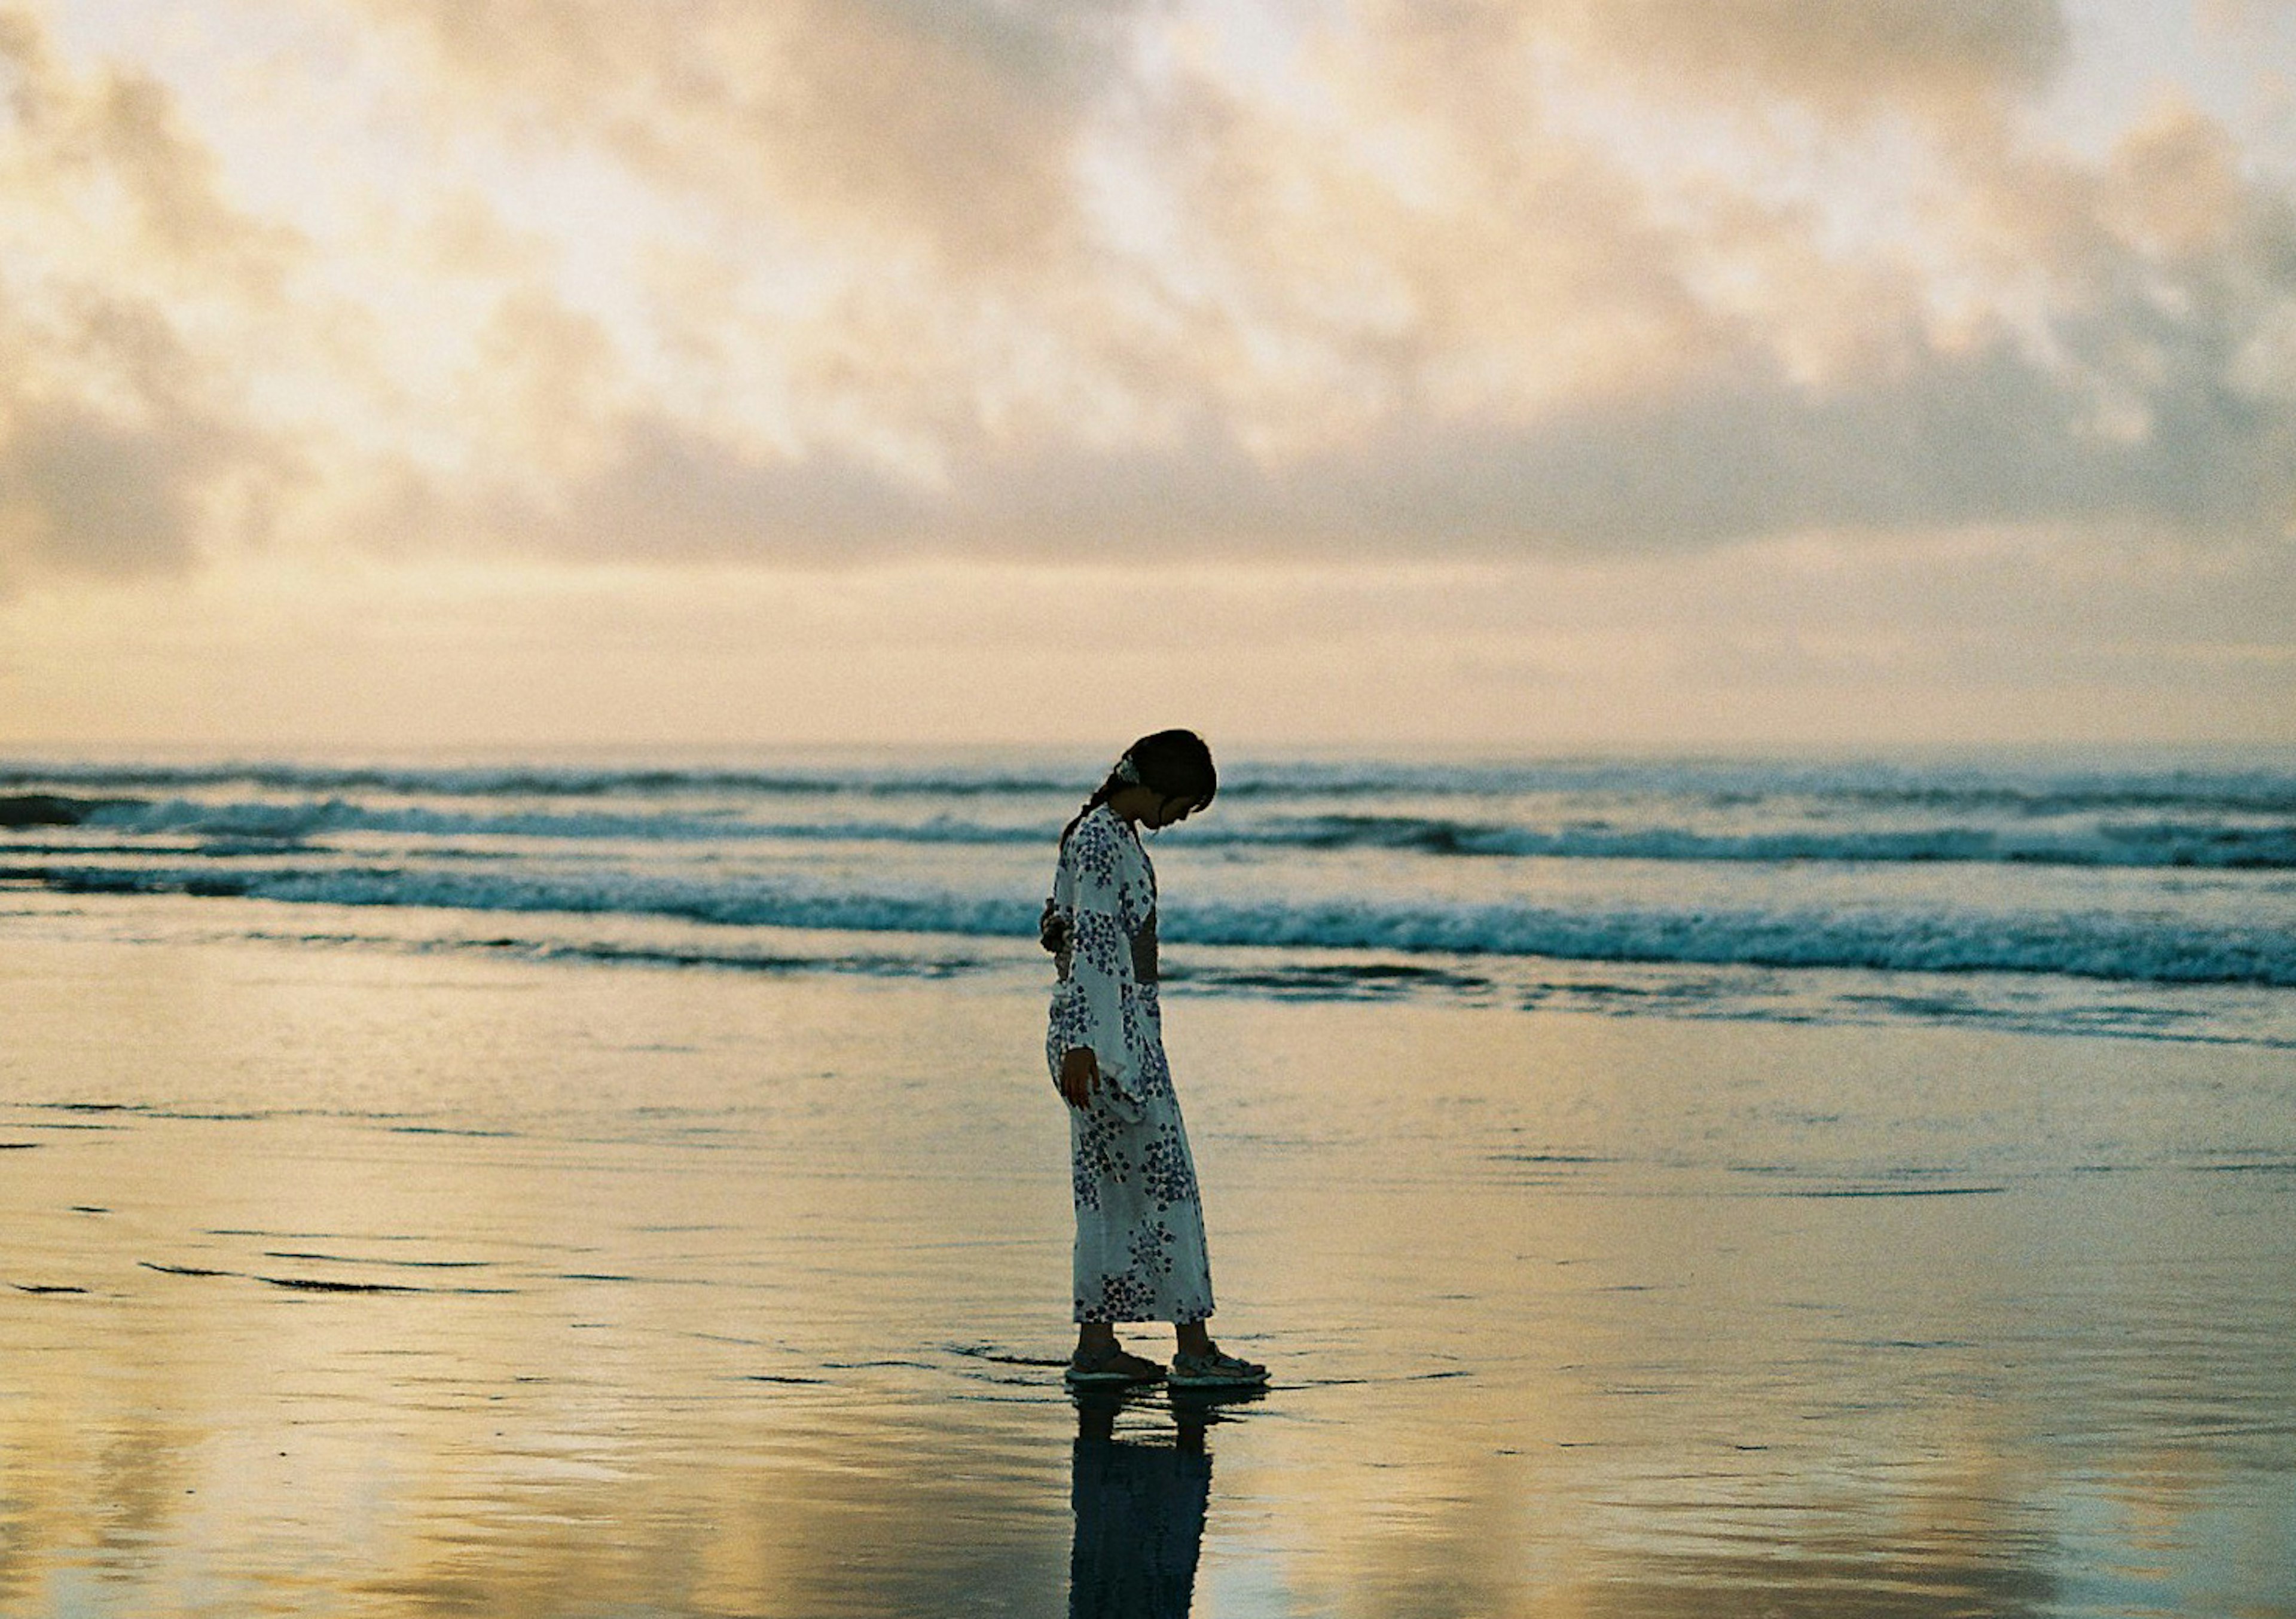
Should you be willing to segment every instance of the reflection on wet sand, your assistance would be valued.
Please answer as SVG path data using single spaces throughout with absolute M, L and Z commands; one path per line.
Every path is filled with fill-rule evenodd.
M 1261 1403 L 1073 1402 L 1059 1385 L 1069 1224 L 1062 1123 L 1026 1053 L 1042 1009 L 1031 994 L 324 954 L 76 946 L 0 954 L 8 1085 L 0 1136 L 0 1610 L 12 1618 L 432 1615 L 2296 1615 L 2285 1570 L 2286 1478 L 2296 1467 L 2296 1112 L 2284 1065 L 2247 1053 L 2061 1042 L 1199 1002 L 1182 1026 L 1221 1270 L 1222 1336 L 1277 1370 Z
M 1078 1427 L 1072 1452 L 1070 1503 L 1074 1521 L 1069 1605 L 1070 1619 L 1185 1619 L 1191 1607 L 1213 1473 L 1205 1432 L 1229 1410 L 1266 1399 L 1265 1391 L 1166 1391 L 1147 1394 L 1088 1391 L 1074 1393 Z M 1119 1434 L 1119 1422 L 1129 1417 L 1144 1419 Z
M 1115 1434 L 1115 1423 L 1125 1401 L 1119 1395 L 1082 1394 L 1076 1396 L 1079 1426 L 1072 1453 L 1070 1500 L 1074 1520 L 1069 1611 L 1073 1619 L 1182 1619 L 1190 1610 L 1211 1478 L 1211 1461 L 1204 1444 L 1205 1412 L 1176 1409 L 1174 1432 L 1168 1442 Z

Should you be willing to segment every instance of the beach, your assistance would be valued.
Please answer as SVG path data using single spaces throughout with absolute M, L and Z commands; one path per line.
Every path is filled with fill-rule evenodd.
M 2296 0 L 1578 4 L 1212 3 L 0 1 L 0 1619 L 2296 1619 Z
M 1167 1033 L 1207 1195 L 1222 1340 L 1275 1369 L 1264 1399 L 1203 1407 L 1159 1393 L 1081 1410 L 1058 1380 L 1068 1342 L 1066 1126 L 1041 1067 L 1041 962 L 969 972 L 689 967 L 324 940 L 345 919 L 306 905 L 300 942 L 255 936 L 248 901 L 18 895 L 0 920 L 0 1200 L 10 1237 L 0 1318 L 0 1610 L 12 1615 L 670 1615 L 1154 1612 L 1177 1590 L 1198 1615 L 2296 1614 L 2296 1079 L 2271 1044 L 1492 1005 L 1427 995 L 1275 996 L 1189 988 L 1180 946 Z

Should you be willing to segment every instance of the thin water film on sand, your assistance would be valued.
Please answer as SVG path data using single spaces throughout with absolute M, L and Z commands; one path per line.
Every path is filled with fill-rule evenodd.
M 2257 1047 L 1494 1009 L 1440 1000 L 1307 1002 L 1176 994 L 1172 1055 L 1188 1096 L 1224 1303 L 1219 1331 L 1277 1369 L 1277 1389 L 1198 1425 L 1166 1394 L 1085 1412 L 1062 1390 L 1068 1230 L 1062 1118 L 1033 1056 L 1041 994 L 999 980 L 758 975 L 247 944 L 17 940 L 0 966 L 10 1017 L 0 1192 L 11 1239 L 0 1302 L 0 1610 L 25 1615 L 1061 1613 L 1119 1568 L 1204 1614 L 2290 1614 L 2288 1478 L 2296 1461 L 2296 1096 L 2281 1054 Z

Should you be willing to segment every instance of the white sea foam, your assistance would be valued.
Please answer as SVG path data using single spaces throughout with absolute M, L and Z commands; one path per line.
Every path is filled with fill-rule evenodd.
M 1805 817 L 1728 830 L 1658 822 L 1629 826 L 1524 815 L 1529 823 L 1423 814 L 1274 814 L 1251 811 L 1189 831 L 1190 842 L 1323 850 L 1397 850 L 1437 856 L 1711 862 L 1974 863 L 2094 866 L 2296 869 L 2296 820 L 2226 815 L 2022 817 L 1985 824 L 1945 819 L 1914 824 L 1810 825 Z M 751 840 L 1019 844 L 1047 840 L 1056 822 L 1038 805 L 1024 801 L 996 820 L 949 813 L 898 820 L 862 812 L 831 819 L 679 806 L 648 810 L 623 802 L 590 809 L 541 806 L 512 799 L 493 809 L 330 797 L 63 798 L 78 825 L 128 838 L 176 835 L 299 842 L 359 831 L 442 839 L 509 838 L 677 843 Z
M 2296 985 L 2296 766 L 2112 762 L 2001 765 L 1594 760 L 1485 765 L 1299 762 L 1231 766 L 1213 813 L 1170 833 L 1165 936 L 1200 950 L 1282 949 L 1928 973 L 2017 973 L 2159 985 Z M 1100 766 L 1014 757 L 952 764 L 805 762 L 737 767 L 43 762 L 0 765 L 0 880 L 37 888 L 494 913 L 668 919 L 715 928 L 837 930 L 960 939 L 1032 936 L 1056 833 Z
M 1882 808 L 1991 808 L 2027 816 L 2150 807 L 2296 816 L 2296 765 L 2026 765 L 1667 760 L 1569 760 L 1487 765 L 1423 765 L 1367 761 L 1257 763 L 1232 769 L 1221 789 L 1226 800 L 1362 800 L 1448 796 L 1487 800 L 1543 795 L 1608 795 L 1652 803 L 1670 798 L 1720 804 L 1793 799 Z M 850 764 L 764 768 L 596 767 L 534 765 L 423 766 L 228 760 L 192 764 L 0 760 L 0 793 L 74 788 L 105 794 L 236 787 L 317 795 L 497 798 L 702 796 L 718 798 L 831 795 L 953 797 L 1078 795 L 1093 784 L 1088 768 L 1073 773 L 1037 766 Z
M 2296 933 L 2272 925 L 2103 915 L 2093 910 L 2019 913 L 1938 908 L 1670 907 L 1648 904 L 1562 907 L 1512 904 L 1416 904 L 1323 897 L 1310 903 L 1228 903 L 1201 897 L 1167 905 L 1162 932 L 1170 944 L 1549 957 L 1565 960 L 1750 965 L 1937 972 L 2014 971 L 2158 983 L 2216 983 L 2296 988 Z M 39 870 L 45 886 L 67 892 L 164 893 L 345 905 L 670 917 L 722 926 L 1013 937 L 1034 936 L 1037 901 L 1030 895 L 947 887 L 832 887 L 815 878 L 699 879 L 609 868 L 575 872 L 415 866 L 148 863 L 134 866 L 47 865 Z

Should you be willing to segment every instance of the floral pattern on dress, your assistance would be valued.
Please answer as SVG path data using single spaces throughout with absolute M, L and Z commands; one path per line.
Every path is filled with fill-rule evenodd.
M 1055 1082 L 1066 1051 L 1091 1048 L 1103 1079 L 1084 1108 L 1070 1109 L 1073 1200 L 1076 1212 L 1075 1311 L 1078 1321 L 1202 1321 L 1214 1312 L 1198 1186 L 1160 1034 L 1160 1008 L 1153 974 L 1156 893 L 1153 868 L 1133 830 L 1104 805 L 1085 814 L 1065 843 L 1054 885 L 1053 904 L 1066 928 L 1068 944 L 1048 1017 L 1046 1056 Z
M 1160 1213 L 1177 1206 L 1199 1202 L 1199 1192 L 1185 1138 L 1176 1120 L 1162 1125 L 1143 1149 L 1140 1165 L 1143 1190 L 1157 1202 Z
M 1136 1229 L 1130 1244 L 1131 1274 L 1162 1277 L 1169 1275 L 1173 1268 L 1177 1236 L 1168 1227 L 1161 1224 L 1152 1224 Z

